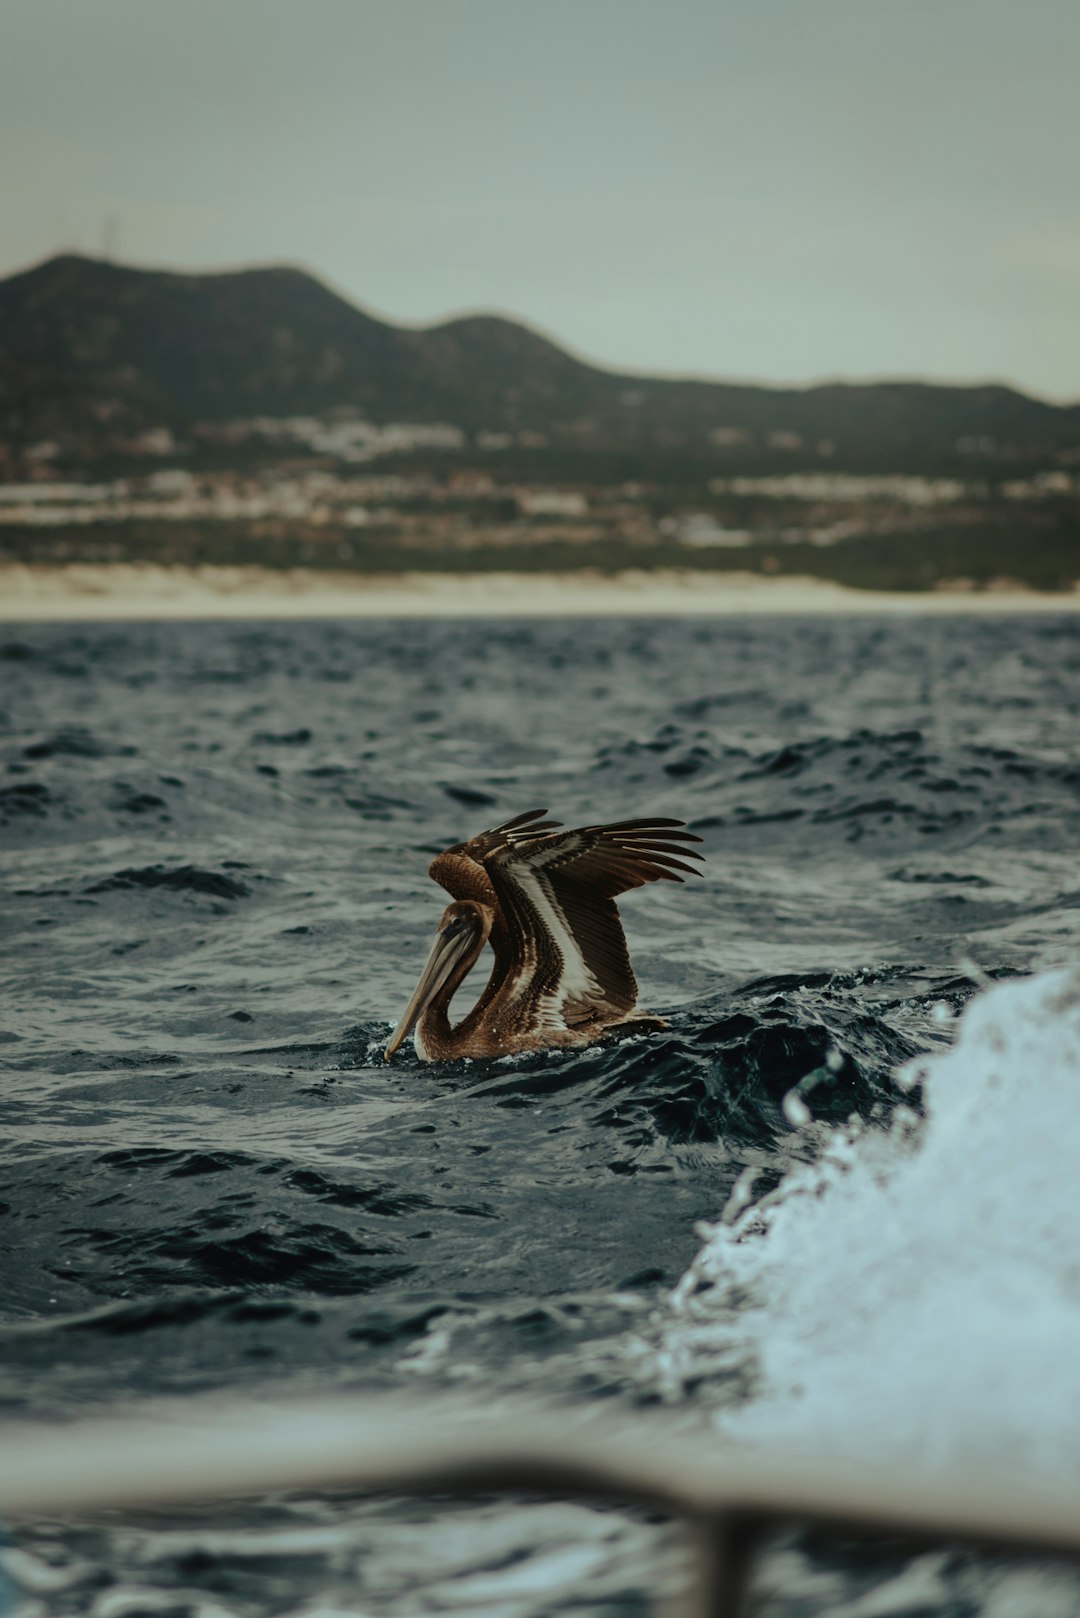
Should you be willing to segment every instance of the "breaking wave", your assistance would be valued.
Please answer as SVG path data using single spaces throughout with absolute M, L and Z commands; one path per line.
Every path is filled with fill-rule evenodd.
M 1011 1477 L 1076 1488 L 1080 1467 L 1080 1204 L 1075 1167 L 1080 1158 L 1080 972 L 1059 971 L 990 988 L 965 1010 L 952 1049 L 908 1066 L 901 1079 L 920 1086 L 926 1116 L 899 1107 L 887 1129 L 854 1124 L 834 1130 L 822 1155 L 791 1170 L 774 1193 L 747 1206 L 737 1194 L 675 1292 L 664 1344 L 670 1388 L 691 1372 L 698 1390 L 708 1362 L 721 1388 L 742 1390 L 715 1415 L 723 1430 L 753 1443 L 920 1468 L 992 1468 Z

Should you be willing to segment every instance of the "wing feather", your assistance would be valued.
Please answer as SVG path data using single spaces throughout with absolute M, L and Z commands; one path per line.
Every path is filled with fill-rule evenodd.
M 630 889 L 658 880 L 683 881 L 678 871 L 696 875 L 696 867 L 685 862 L 702 856 L 683 845 L 700 840 L 684 830 L 684 822 L 661 819 L 642 819 L 556 832 L 535 825 L 515 831 L 484 856 L 484 865 L 508 923 L 522 989 L 534 1002 L 539 1022 L 574 1026 L 590 1020 L 609 1021 L 628 1014 L 636 1004 L 637 988 L 614 898 Z

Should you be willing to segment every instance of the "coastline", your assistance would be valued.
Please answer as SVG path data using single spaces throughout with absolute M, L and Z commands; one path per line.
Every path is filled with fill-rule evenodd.
M 584 573 L 450 575 L 418 572 L 382 576 L 248 567 L 178 567 L 124 563 L 44 565 L 0 563 L 0 622 L 64 622 L 166 619 L 487 617 L 714 616 L 826 614 L 890 616 L 1025 613 L 1080 613 L 1080 592 L 1042 593 L 1007 584 L 980 590 L 957 588 L 918 592 L 860 591 L 808 576 L 767 578 L 751 573 L 702 573 L 690 571 L 628 571 L 612 575 Z

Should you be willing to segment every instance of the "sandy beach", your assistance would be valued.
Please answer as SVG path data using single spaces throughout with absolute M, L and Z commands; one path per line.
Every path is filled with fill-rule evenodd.
M 0 622 L 225 618 L 412 617 L 718 616 L 756 614 L 878 614 L 895 615 L 1080 612 L 1080 593 L 1040 593 L 1010 586 L 925 592 L 878 592 L 854 590 L 809 577 L 766 579 L 757 574 L 629 571 L 618 574 L 519 574 L 447 575 L 416 573 L 382 576 L 234 567 L 181 567 L 114 563 L 59 566 L 0 564 Z

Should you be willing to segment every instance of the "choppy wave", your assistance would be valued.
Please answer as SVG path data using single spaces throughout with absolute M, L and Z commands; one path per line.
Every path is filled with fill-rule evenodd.
M 1001 981 L 1077 959 L 1080 831 L 1074 623 L 1012 622 L 179 625 L 26 630 L 1 645 L 0 1239 L 20 1258 L 0 1300 L 0 1405 L 7 1411 L 54 1416 L 123 1398 L 189 1391 L 480 1387 L 634 1409 L 667 1400 L 672 1421 L 712 1419 L 761 1443 L 868 1444 L 928 1464 L 978 1440 L 980 1410 L 994 1411 L 975 1456 L 1014 1444 L 1026 1467 L 1065 1479 L 1072 1428 L 1049 1440 L 1053 1401 L 1072 1397 L 1055 1355 L 1076 1324 L 1066 1250 L 1075 1224 L 1064 1184 L 1074 1139 L 1071 1013 L 1047 980 L 1000 982 L 963 1022 L 955 1051 L 951 1023 L 983 977 Z M 506 815 L 545 804 L 563 819 L 679 815 L 692 823 L 709 855 L 705 882 L 630 895 L 623 909 L 644 1003 L 669 1017 L 666 1031 L 584 1051 L 424 1068 L 410 1054 L 386 1066 L 380 1048 L 414 981 L 440 907 L 425 868 L 433 852 Z M 166 1537 L 43 1531 L 47 1613 L 84 1612 L 115 1575 L 117 1612 L 148 1583 L 225 1610 L 302 1610 L 337 1589 L 329 1549 L 292 1566 L 294 1595 L 245 1563 L 248 1596 L 215 1582 L 209 1550 L 202 1598 L 179 1571 Z M 943 1578 L 963 1611 L 993 1610 L 977 1574 L 886 1559 L 874 1575 L 795 1543 L 776 1552 L 771 1611 L 802 1614 L 797 1591 L 828 1590 L 838 1612 L 889 1578 L 935 1591 Z M 616 1515 L 558 1517 L 581 1554 L 583 1610 L 635 1610 L 618 1566 L 641 1568 L 642 1523 Z M 506 1548 L 537 1568 L 540 1516 L 492 1513 L 470 1568 L 511 1612 L 531 1611 L 521 1584 L 498 1583 Z M 408 1514 L 348 1518 L 349 1568 L 411 1541 Z M 378 1596 L 389 1612 L 424 1584 L 398 1571 Z M 301 1508 L 319 1533 L 339 1504 Z M 578 1611 L 569 1585 L 545 1608 Z

